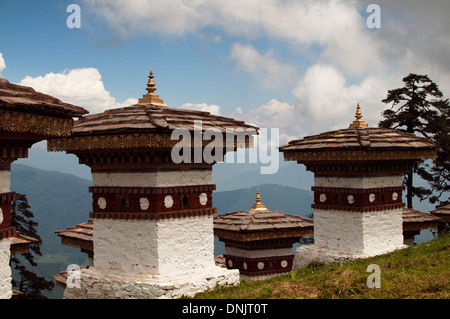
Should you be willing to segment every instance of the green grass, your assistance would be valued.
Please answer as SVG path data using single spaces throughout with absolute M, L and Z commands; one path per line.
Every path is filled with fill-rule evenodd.
M 219 288 L 199 294 L 195 298 L 204 299 L 282 299 L 300 298 L 317 299 L 439 299 L 450 299 L 450 236 L 446 235 L 429 242 L 393 252 L 388 254 L 367 259 L 356 260 L 342 264 L 335 264 L 327 265 L 319 263 L 313 263 L 306 267 L 287 274 L 263 280 L 253 281 L 243 281 L 237 286 Z M 381 271 L 381 288 L 367 288 L 367 278 L 372 274 L 365 271 L 370 264 L 375 264 L 379 266 Z

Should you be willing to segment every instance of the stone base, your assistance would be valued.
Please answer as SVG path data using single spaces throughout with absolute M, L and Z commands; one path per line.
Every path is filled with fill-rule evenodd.
M 399 249 L 407 248 L 409 246 L 406 245 L 378 254 L 351 253 L 332 251 L 331 250 L 313 245 L 307 246 L 301 246 L 297 248 L 293 264 L 293 270 L 299 269 L 305 267 L 314 261 L 328 264 L 335 263 L 341 263 L 346 262 L 352 260 L 373 257 L 377 255 L 385 254 Z
M 204 271 L 198 274 L 183 274 L 171 276 L 163 275 L 150 275 L 146 277 L 137 277 L 133 278 L 114 275 L 106 275 L 93 267 L 88 269 L 82 269 L 80 273 L 80 279 L 72 283 L 79 288 L 66 288 L 64 294 L 64 299 L 162 299 L 179 298 L 183 296 L 192 297 L 197 294 L 217 286 L 236 285 L 239 283 L 239 271 L 225 269 L 221 267 L 215 267 Z
M 240 276 L 240 280 L 250 280 L 248 281 L 255 280 L 262 280 L 278 276 L 283 275 L 289 274 L 290 272 L 291 271 L 287 271 L 287 272 L 271 274 L 264 275 L 250 276 L 241 274 Z
M 11 273 L 12 275 L 10 264 L 9 266 L 11 256 L 10 249 L 10 238 L 5 238 L 0 240 L 0 299 L 10 299 L 12 296 L 12 287 L 11 280 L 12 280 Z

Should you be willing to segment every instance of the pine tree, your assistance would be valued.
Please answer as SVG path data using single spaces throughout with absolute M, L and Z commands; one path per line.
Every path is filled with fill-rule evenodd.
M 42 255 L 40 250 L 41 240 L 36 228 L 38 224 L 33 220 L 34 216 L 30 209 L 26 196 L 21 194 L 16 194 L 16 201 L 13 202 L 11 212 L 11 225 L 16 227 L 17 232 L 26 236 L 32 237 L 38 240 L 37 242 L 32 242 L 29 247 L 30 253 L 22 254 L 23 258 L 15 256 L 11 258 L 11 267 L 17 271 L 19 278 L 18 280 L 13 279 L 12 284 L 13 288 L 23 293 L 15 298 L 32 299 L 48 299 L 42 292 L 45 290 L 52 290 L 54 286 L 53 281 L 48 281 L 44 278 L 39 276 L 31 269 L 38 265 L 34 260 L 35 255 Z
M 449 197 L 450 191 L 450 110 L 449 99 L 434 102 L 434 105 L 437 110 L 434 115 L 430 118 L 426 133 L 430 135 L 437 146 L 437 157 L 433 160 L 432 165 L 425 164 L 425 167 L 419 167 L 419 175 L 430 183 L 431 189 L 427 195 L 429 202 L 433 204 L 437 203 L 437 206 L 445 205 L 450 203 Z
M 439 199 L 449 190 L 449 169 L 448 165 L 449 157 L 449 105 L 448 100 L 442 99 L 443 95 L 439 89 L 437 84 L 430 80 L 427 75 L 417 75 L 412 73 L 402 79 L 406 86 L 397 89 L 389 90 L 386 98 L 382 100 L 383 103 L 392 104 L 390 109 L 383 110 L 382 114 L 385 119 L 379 122 L 379 127 L 400 129 L 410 133 L 417 133 L 434 141 L 437 146 L 437 158 L 433 160 L 431 165 L 423 161 L 417 161 L 414 165 L 413 169 L 405 175 L 405 183 L 407 187 L 407 206 L 412 209 L 412 200 L 413 196 L 418 196 L 420 200 L 429 199 L 431 203 L 435 203 L 439 201 L 442 203 L 448 201 Z M 413 187 L 413 174 L 416 173 L 430 184 L 430 189 L 426 189 L 422 187 Z M 434 194 L 438 191 L 438 195 Z

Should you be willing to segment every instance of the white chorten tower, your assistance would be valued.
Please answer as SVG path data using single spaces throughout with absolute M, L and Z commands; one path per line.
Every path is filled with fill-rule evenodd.
M 217 211 L 212 204 L 212 193 L 216 186 L 212 184 L 212 167 L 216 160 L 210 161 L 201 155 L 213 143 L 217 154 L 227 151 L 225 133 L 238 129 L 245 134 L 243 146 L 248 146 L 257 129 L 240 121 L 203 112 L 169 108 L 155 92 L 154 74 L 151 70 L 147 88 L 148 93 L 135 105 L 84 117 L 75 123 L 72 137 L 49 140 L 49 150 L 76 154 L 81 162 L 91 168 L 94 186 L 90 188 L 93 198 L 93 211 L 89 214 L 93 221 L 93 267 L 81 270 L 79 287 L 66 287 L 64 298 L 172 298 L 194 294 L 217 285 L 236 284 L 240 278 L 238 272 L 215 266 L 214 255 L 213 214 Z M 174 157 L 173 149 L 182 144 L 184 148 L 182 152 L 183 161 Z M 214 137 L 204 138 L 205 130 L 215 133 Z M 182 140 L 173 132 L 186 133 Z M 233 143 L 231 149 L 235 149 L 238 143 Z
M 22 253 L 27 252 L 29 244 L 36 239 L 20 235 L 11 222 L 11 205 L 16 197 L 16 193 L 10 189 L 11 163 L 20 158 L 28 158 L 28 149 L 35 143 L 51 137 L 70 136 L 73 123 L 73 117 L 79 117 L 89 112 L 82 108 L 65 103 L 51 96 L 37 92 L 32 88 L 10 83 L 7 79 L 0 78 L 0 299 L 8 299 L 12 297 L 10 258 L 12 254 L 18 253 L 14 246 L 24 246 L 26 250 L 20 249 Z
M 329 132 L 292 141 L 280 148 L 286 160 L 293 160 L 305 165 L 306 169 L 314 173 L 314 205 L 314 245 L 298 247 L 293 268 L 300 268 L 312 261 L 333 262 L 382 254 L 404 247 L 402 225 L 402 189 L 403 175 L 412 168 L 414 161 L 435 156 L 435 146 L 430 140 L 397 130 L 380 128 L 370 128 L 362 119 L 360 108 L 358 103 L 355 121 L 348 128 Z

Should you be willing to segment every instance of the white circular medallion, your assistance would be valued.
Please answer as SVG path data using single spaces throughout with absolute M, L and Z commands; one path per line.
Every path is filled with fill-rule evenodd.
M 369 201 L 372 203 L 375 199 L 375 194 L 371 193 L 369 196 Z
M 247 267 L 248 267 L 246 262 L 243 263 L 243 267 L 246 271 Z
M 327 198 L 325 194 L 323 193 L 321 194 L 320 194 L 319 198 L 320 202 L 325 202 Z
M 259 268 L 257 269 L 261 269 L 260 270 L 264 268 L 264 263 L 262 262 L 258 262 L 257 267 Z
M 165 196 L 164 200 L 164 204 L 166 208 L 169 208 L 173 206 L 173 200 L 172 196 L 168 195 L 166 196 Z
M 281 266 L 284 268 L 287 267 L 288 263 L 286 260 L 282 260 L 281 262 Z
M 354 196 L 353 195 L 349 195 L 347 198 L 349 204 L 353 204 L 354 202 Z
M 140 203 L 140 206 L 141 210 L 147 210 L 149 207 L 149 200 L 147 198 L 143 197 L 139 199 Z
M 0 224 L 2 224 L 4 219 L 3 215 L 3 211 L 0 207 Z
M 201 193 L 199 196 L 199 201 L 201 205 L 206 205 L 206 204 L 208 200 L 207 194 L 205 193 Z
M 228 266 L 231 267 L 233 266 L 233 264 L 232 260 L 228 260 Z
M 103 197 L 99 197 L 97 203 L 100 209 L 104 210 L 106 208 L 107 204 L 106 199 Z
M 398 193 L 396 192 L 395 191 L 392 195 L 392 200 L 395 201 L 398 199 Z

